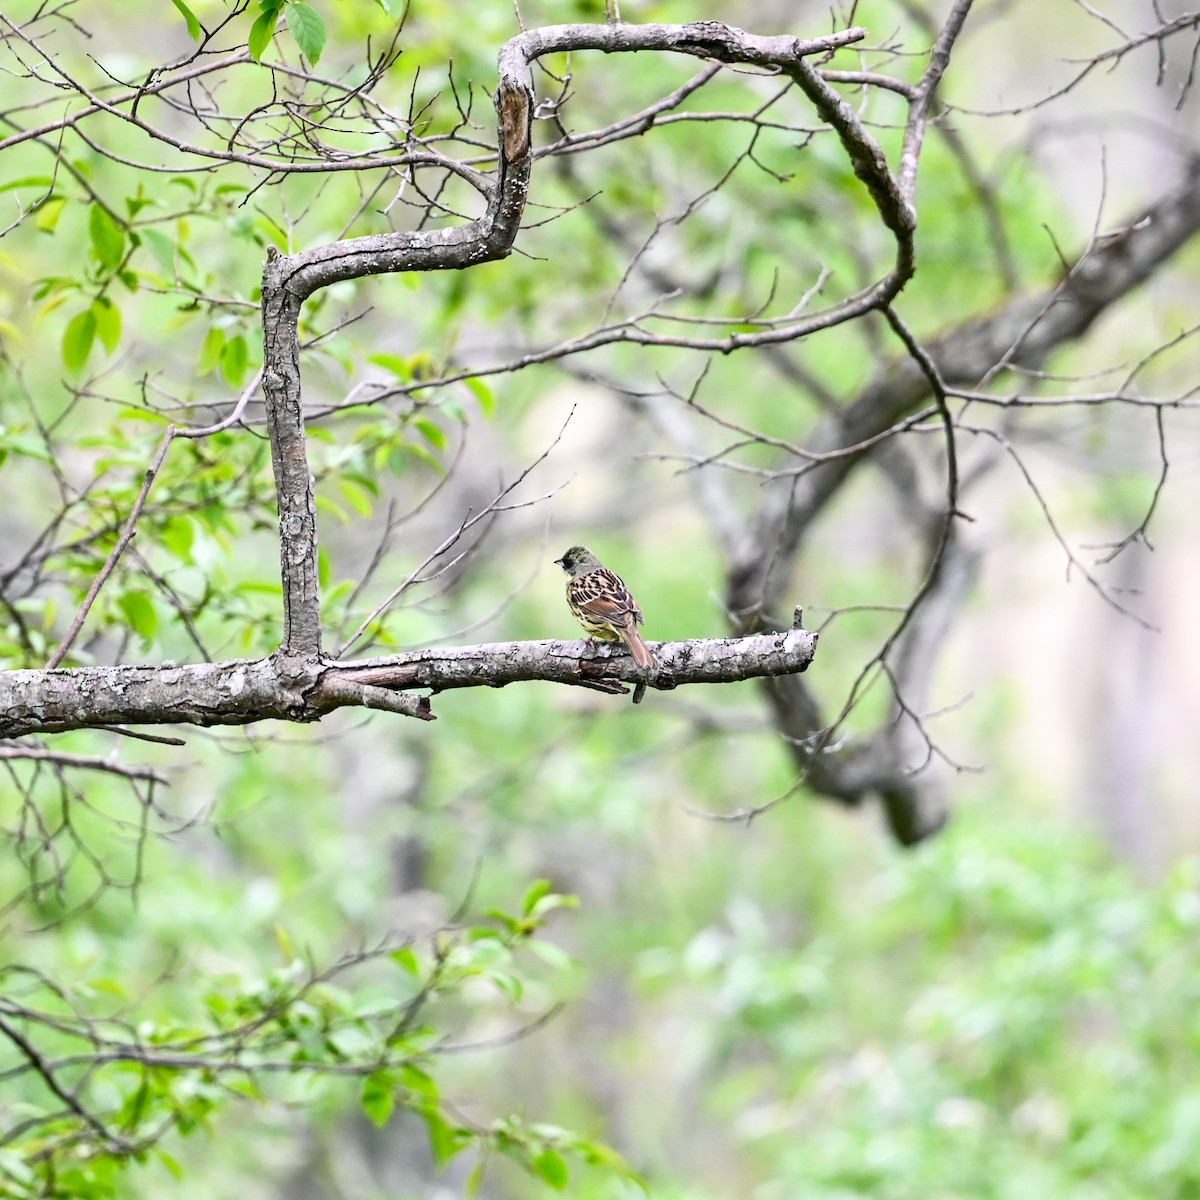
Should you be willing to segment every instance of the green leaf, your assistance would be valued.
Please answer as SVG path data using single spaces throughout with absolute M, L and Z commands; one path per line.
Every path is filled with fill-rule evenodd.
M 90 353 L 96 332 L 96 323 L 94 314 L 90 308 L 74 316 L 65 328 L 61 350 L 62 360 L 68 371 L 73 373 L 82 369 Z
M 411 947 L 405 946 L 392 952 L 389 957 L 401 967 L 415 978 L 420 977 L 420 967 L 415 953 Z
M 324 593 L 323 604 L 330 607 L 339 602 L 355 590 L 357 581 L 343 579 L 331 588 L 326 589 Z
M 355 481 L 342 476 L 338 481 L 339 490 L 350 505 L 363 517 L 369 517 L 373 510 L 372 497 L 362 485 Z
M 161 414 L 142 408 L 131 406 L 124 406 L 118 412 L 119 419 L 123 421 L 136 421 L 155 425 L 162 428 L 166 423 Z
M 569 1174 L 565 1159 L 556 1151 L 548 1147 L 532 1158 L 532 1166 L 537 1175 L 545 1181 L 549 1186 L 558 1191 L 563 1190 L 568 1182 Z
M 559 971 L 566 971 L 572 967 L 573 961 L 570 955 L 555 943 L 543 940 L 534 940 L 529 943 L 530 951 L 553 969 Z
M 197 371 L 200 376 L 207 375 L 220 365 L 222 352 L 225 345 L 225 333 L 219 328 L 215 326 L 209 329 L 202 344 L 197 366 Z
M 222 376 L 231 387 L 240 387 L 244 379 L 248 366 L 248 349 L 246 339 L 239 333 L 226 342 L 220 353 L 219 363 Z
M 540 923 L 548 913 L 560 908 L 577 908 L 579 904 L 578 898 L 572 894 L 558 893 L 552 893 L 539 898 L 528 915 Z
M 144 641 L 151 641 L 157 630 L 158 620 L 156 611 L 150 598 L 144 591 L 129 591 L 122 595 L 118 603 L 130 626 Z
M 286 21 L 301 52 L 312 66 L 316 66 L 326 41 L 326 28 L 323 20 L 313 8 L 301 0 L 294 0 L 286 10 Z
M 92 204 L 89 214 L 89 231 L 93 252 L 103 268 L 110 271 L 115 270 L 122 260 L 126 239 L 125 232 L 104 207 L 98 204 Z
M 408 374 L 411 379 L 418 381 L 431 378 L 436 374 L 436 368 L 431 354 L 426 351 L 418 351 L 409 357 L 408 364 Z
M 495 399 L 494 394 L 488 386 L 479 378 L 467 378 L 462 381 L 476 398 L 479 404 L 482 414 L 486 417 L 491 417 L 495 407 Z
M 406 447 L 409 453 L 430 467 L 439 475 L 444 475 L 445 467 L 438 459 L 419 444 L 413 443 Z
M 175 246 L 171 239 L 158 230 L 145 227 L 138 232 L 147 247 L 167 275 L 174 276 L 175 272 Z
M 448 444 L 444 431 L 432 421 L 421 419 L 414 422 L 415 426 L 425 439 L 439 451 L 445 452 Z
M 291 243 L 289 235 L 286 229 L 267 214 L 259 213 L 255 219 L 252 227 L 247 225 L 246 232 L 253 234 L 252 240 L 258 245 L 273 243 L 278 247 L 286 249 Z
M 167 518 L 158 534 L 158 538 L 168 553 L 179 559 L 181 563 L 190 563 L 192 559 L 192 547 L 196 542 L 196 528 L 189 517 L 176 516 Z
M 513 1004 L 517 1004 L 524 998 L 525 990 L 522 981 L 516 976 L 506 972 L 494 971 L 484 971 L 483 975 L 495 988 Z
M 279 14 L 279 5 L 273 4 L 269 6 L 264 5 L 262 13 L 253 23 L 248 40 L 248 48 L 251 56 L 256 62 L 260 60 L 272 38 Z
M 326 513 L 335 518 L 343 524 L 349 524 L 350 518 L 345 509 L 327 496 L 318 494 L 315 499 L 316 506 L 318 514 Z M 320 561 L 318 561 L 318 567 L 320 572 Z
M 478 1193 L 482 1182 L 485 1165 L 485 1160 L 481 1159 L 471 1170 L 465 1183 L 464 1194 L 469 1198 L 475 1197 Z
M 547 879 L 540 879 L 531 884 L 524 895 L 522 903 L 522 912 L 523 916 L 529 916 L 538 902 L 551 891 L 552 885 L 551 881 Z
M 69 289 L 77 289 L 78 285 L 76 280 L 64 277 L 48 276 L 37 281 L 31 297 L 35 300 L 40 300 L 48 296 L 58 294 L 60 295 Z M 51 311 L 51 306 L 46 306 L 39 314 L 39 320 L 46 312 Z
M 35 186 L 45 188 L 53 187 L 54 179 L 49 176 L 27 176 L 0 184 L 0 192 Z
M 465 1132 L 449 1124 L 437 1109 L 422 1110 L 421 1115 L 425 1121 L 431 1149 L 435 1163 L 439 1168 L 444 1166 L 462 1149 L 466 1139 Z
M 142 193 L 141 185 L 139 185 L 139 194 L 134 196 L 126 197 L 125 202 L 128 215 L 131 221 L 144 208 L 152 205 L 156 205 L 158 201 L 145 197 Z
M 114 352 L 120 340 L 122 324 L 120 309 L 107 297 L 98 297 L 93 302 L 90 310 L 94 318 L 96 332 L 109 355 Z
M 49 464 L 55 461 L 53 456 L 49 453 L 41 439 L 31 434 L 12 431 L 6 432 L 4 427 L 0 425 L 0 435 L 3 435 L 5 454 L 10 453 Z
M 399 1082 L 411 1092 L 432 1100 L 437 1100 L 439 1096 L 437 1085 L 433 1078 L 426 1072 L 411 1063 L 404 1063 L 398 1069 Z
M 194 41 L 198 42 L 202 39 L 203 31 L 198 20 L 190 8 L 181 0 L 171 0 L 175 7 L 185 19 L 188 35 Z
M 408 362 L 405 358 L 394 354 L 381 352 L 369 355 L 366 360 L 371 363 L 382 367 L 389 371 L 403 381 L 408 381 L 410 374 Z
M 387 1076 L 381 1072 L 375 1072 L 364 1079 L 360 1097 L 360 1103 L 364 1113 L 378 1128 L 386 1124 L 395 1108 L 395 1101 L 393 1088 Z
M 62 196 L 50 196 L 39 208 L 35 224 L 37 229 L 44 232 L 54 233 L 63 210 L 67 203 L 67 198 Z
M 365 1060 L 372 1056 L 377 1046 L 376 1040 L 366 1028 L 357 1024 L 349 1024 L 334 1029 L 326 1034 L 326 1043 L 340 1059 L 348 1062 Z
M 295 960 L 296 956 L 293 945 L 289 936 L 284 928 L 280 925 L 276 924 L 274 932 L 275 932 L 276 941 L 279 948 L 284 962 L 289 963 Z
M 181 1164 L 173 1157 L 163 1150 L 155 1148 L 155 1157 L 176 1180 L 182 1182 L 184 1175 L 184 1170 Z

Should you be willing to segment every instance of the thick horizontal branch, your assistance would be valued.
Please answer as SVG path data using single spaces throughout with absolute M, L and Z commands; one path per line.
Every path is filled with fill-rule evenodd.
M 427 720 L 433 719 L 428 698 L 413 693 L 469 687 L 499 687 L 534 680 L 619 690 L 620 680 L 666 690 L 685 684 L 711 684 L 804 672 L 814 657 L 817 633 L 799 629 L 727 639 L 702 639 L 653 645 L 660 665 L 647 676 L 636 667 L 621 646 L 590 647 L 587 642 L 548 641 L 496 643 L 446 649 L 430 649 L 356 663 L 275 655 L 261 660 L 158 666 L 124 666 L 0 672 L 0 739 L 113 725 L 186 724 L 205 726 L 250 724 L 267 718 L 308 723 L 344 706 L 378 709 Z
M 671 51 L 733 64 L 751 64 L 770 68 L 791 66 L 805 57 L 824 54 L 865 39 L 866 30 L 854 27 L 808 40 L 789 35 L 759 36 L 718 21 L 698 21 L 679 25 L 657 24 L 566 24 L 530 29 L 508 41 L 502 49 L 498 59 L 501 74 L 519 75 L 528 63 L 549 53 L 597 50 L 607 53 L 625 53 L 645 51 Z
M 620 644 L 604 644 L 593 648 L 587 641 L 544 641 L 484 644 L 460 648 L 423 650 L 403 655 L 331 667 L 329 676 L 394 689 L 422 688 L 437 692 L 455 688 L 485 686 L 498 687 L 517 682 L 539 680 L 567 684 L 586 684 L 602 680 L 641 683 L 665 691 L 684 684 L 713 684 L 804 672 L 814 657 L 818 634 L 800 628 L 785 631 L 732 638 L 649 643 L 659 663 L 649 675 L 638 668 Z
M 192 724 L 202 726 L 251 723 L 262 719 L 312 720 L 321 714 L 312 711 L 307 696 L 319 681 L 319 660 L 273 658 L 182 665 L 94 667 L 0 672 L 0 737 L 7 738 L 117 724 Z

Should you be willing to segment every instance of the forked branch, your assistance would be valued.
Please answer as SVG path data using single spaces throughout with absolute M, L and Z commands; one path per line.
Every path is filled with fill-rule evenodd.
M 306 458 L 301 393 L 298 329 L 301 304 L 316 291 L 334 283 L 383 273 L 464 269 L 509 255 L 526 205 L 532 160 L 531 127 L 535 99 L 530 64 L 546 54 L 594 49 L 606 52 L 671 51 L 727 63 L 748 64 L 790 72 L 803 69 L 803 79 L 823 97 L 834 95 L 804 63 L 805 57 L 828 52 L 862 39 L 866 32 L 856 28 L 808 41 L 789 36 L 760 37 L 712 20 L 678 25 L 560 25 L 527 31 L 507 42 L 498 55 L 498 86 L 494 97 L 498 120 L 496 172 L 491 176 L 470 176 L 485 202 L 485 212 L 471 221 L 443 229 L 394 232 L 342 240 L 291 255 L 271 252 L 263 274 L 264 387 L 279 509 L 284 610 L 283 654 L 313 657 L 321 652 L 321 626 L 317 580 L 317 535 L 314 487 Z M 883 219 L 902 239 L 896 266 L 872 305 L 891 299 L 912 273 L 911 234 L 915 218 L 898 193 L 879 148 L 851 116 L 835 126 L 873 195 L 893 197 Z

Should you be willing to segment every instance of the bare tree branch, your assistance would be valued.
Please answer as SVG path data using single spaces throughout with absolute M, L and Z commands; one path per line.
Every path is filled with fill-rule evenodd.
M 1004 362 L 1027 368 L 1038 367 L 1055 348 L 1084 334 L 1100 314 L 1143 282 L 1200 229 L 1200 163 L 1191 163 L 1182 182 L 1115 234 L 1087 248 L 1057 285 L 1039 294 L 1017 298 L 992 315 L 973 319 L 944 332 L 926 347 L 944 382 L 973 386 Z M 746 553 L 734 569 L 728 605 L 752 629 L 758 613 L 777 608 L 792 557 L 809 526 L 865 456 L 860 451 L 836 457 L 772 484 L 767 490 Z M 822 424 L 808 441 L 808 450 L 824 454 L 868 442 L 887 431 L 929 397 L 928 379 L 912 359 L 889 362 L 855 400 Z
M 624 680 L 666 690 L 692 683 L 719 683 L 804 671 L 814 658 L 817 634 L 799 628 L 732 639 L 705 639 L 659 644 L 654 649 L 660 665 L 647 677 L 620 649 L 591 647 L 587 642 L 514 642 L 418 651 L 355 663 L 297 660 L 281 655 L 258 660 L 167 666 L 124 666 L 0 672 L 0 738 L 122 724 L 238 725 L 268 719 L 308 722 L 347 705 L 380 708 L 425 720 L 433 719 L 427 698 L 410 694 L 411 688 L 433 692 L 468 687 L 499 687 L 530 680 L 583 685 Z
M 263 271 L 262 296 L 265 390 L 279 510 L 284 607 L 283 651 L 290 656 L 313 656 L 321 651 L 321 630 L 317 582 L 317 534 L 315 497 L 305 451 L 299 364 L 298 322 L 301 304 L 316 291 L 339 281 L 391 272 L 461 269 L 506 256 L 511 250 L 526 202 L 532 158 L 531 127 L 534 99 L 530 64 L 541 56 L 564 50 L 596 49 L 611 52 L 670 50 L 719 61 L 781 67 L 800 72 L 801 83 L 834 118 L 839 135 L 851 151 L 856 168 L 878 199 L 886 222 L 905 237 L 899 265 L 882 289 L 889 300 L 911 273 L 912 216 L 898 198 L 881 153 L 849 109 L 804 61 L 804 56 L 823 53 L 864 37 L 858 28 L 809 42 L 788 36 L 761 38 L 715 21 L 678 25 L 610 26 L 566 25 L 530 30 L 507 42 L 498 55 L 499 80 L 496 95 L 499 158 L 496 179 L 485 190 L 487 211 L 474 221 L 440 230 L 407 231 L 353 238 L 288 256 L 273 250 Z

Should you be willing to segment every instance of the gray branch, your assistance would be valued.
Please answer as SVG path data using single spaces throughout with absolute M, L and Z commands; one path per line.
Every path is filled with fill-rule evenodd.
M 437 692 L 468 687 L 496 687 L 537 680 L 622 693 L 622 681 L 666 690 L 689 684 L 716 684 L 805 671 L 814 657 L 817 634 L 799 628 L 744 637 L 652 644 L 659 665 L 647 675 L 634 664 L 622 646 L 591 647 L 588 642 L 534 641 L 424 650 L 353 663 L 275 655 L 261 660 L 162 666 L 124 666 L 12 671 L 0 674 L 0 739 L 112 725 L 194 724 L 204 726 L 250 724 L 267 718 L 309 723 L 340 707 L 355 706 L 375 708 L 427 720 L 433 719 L 428 697 L 413 691 Z
M 385 273 L 464 269 L 510 254 L 527 200 L 532 155 L 531 132 L 535 97 L 530 64 L 545 54 L 573 50 L 600 50 L 606 52 L 673 51 L 701 58 L 802 71 L 808 88 L 840 105 L 838 131 L 844 142 L 856 151 L 855 168 L 878 196 L 895 190 L 884 160 L 853 114 L 804 62 L 806 56 L 825 53 L 862 39 L 866 31 L 855 28 L 821 38 L 760 37 L 712 20 L 678 25 L 561 25 L 529 30 L 505 43 L 498 56 L 498 85 L 494 98 L 498 119 L 498 155 L 495 175 L 465 174 L 487 202 L 483 215 L 462 225 L 436 230 L 405 231 L 347 239 L 292 255 L 270 251 L 262 279 L 265 399 L 279 514 L 281 572 L 284 603 L 283 654 L 310 659 L 321 652 L 315 491 L 306 460 L 299 362 L 298 320 L 302 303 L 316 291 L 337 282 Z M 889 224 L 905 230 L 907 269 L 894 271 L 886 294 L 889 299 L 911 275 L 911 214 L 894 215 Z
M 841 803 L 856 806 L 872 796 L 879 797 L 893 832 L 904 845 L 918 842 L 942 825 L 945 809 L 937 772 L 928 771 L 930 748 L 920 721 L 936 653 L 970 581 L 974 555 L 953 539 L 926 611 L 918 615 L 893 668 L 901 699 L 910 708 L 893 710 L 888 723 L 873 736 L 850 747 L 824 747 L 827 720 L 806 682 L 798 677 L 779 678 L 766 684 L 777 724 L 814 790 Z M 1200 230 L 1200 160 L 1194 160 L 1181 183 L 1116 234 L 1088 247 L 1056 285 L 1039 294 L 1018 298 L 995 313 L 948 330 L 926 348 L 941 378 L 947 385 L 974 386 L 1007 365 L 1036 369 L 1058 346 L 1084 335 L 1100 315 L 1138 286 Z M 890 432 L 914 414 L 929 397 L 929 379 L 913 358 L 889 363 L 846 409 L 825 421 L 808 444 L 818 453 L 846 452 L 771 484 L 731 573 L 728 603 L 742 629 L 758 628 L 779 605 L 792 560 L 806 532 L 854 470 Z
M 364 706 L 431 720 L 429 700 L 410 691 L 507 684 L 532 678 L 620 692 L 622 680 L 664 690 L 688 683 L 716 683 L 804 671 L 813 657 L 817 635 L 797 629 L 740 638 L 673 643 L 659 647 L 659 666 L 646 678 L 618 648 L 588 653 L 582 643 L 505 644 L 411 654 L 369 663 L 337 664 L 322 656 L 314 482 L 307 462 L 298 334 L 301 306 L 318 290 L 340 281 L 393 272 L 466 269 L 510 254 L 528 198 L 534 94 L 530 64 L 545 53 L 591 49 L 605 52 L 672 51 L 708 60 L 793 71 L 835 128 L 901 244 L 896 267 L 884 282 L 837 313 L 841 320 L 894 294 L 911 274 L 912 215 L 874 142 L 854 115 L 803 61 L 862 39 L 866 32 L 856 28 L 816 39 L 756 36 L 715 21 L 678 25 L 566 25 L 527 31 L 505 44 L 498 57 L 496 169 L 490 174 L 445 163 L 479 192 L 483 210 L 478 217 L 451 228 L 397 232 L 343 240 L 293 254 L 270 250 L 262 277 L 263 383 L 278 505 L 283 604 L 281 645 L 277 653 L 263 660 L 164 666 L 124 666 L 13 672 L 0 675 L 0 738 L 102 726 L 187 723 L 207 726 L 275 719 L 310 722 L 339 707 Z
M 1200 159 L 1190 165 L 1183 182 L 1133 220 L 1121 232 L 1087 248 L 1057 284 L 1036 295 L 1020 297 L 993 314 L 953 327 L 926 347 L 941 378 L 948 385 L 973 386 L 1005 364 L 1036 369 L 1056 347 L 1082 336 L 1099 316 L 1144 281 L 1200 229 Z M 746 628 L 755 628 L 760 614 L 778 609 L 795 552 L 812 522 L 881 437 L 914 413 L 929 396 L 929 382 L 916 361 L 908 357 L 886 364 L 853 402 L 818 428 L 807 447 L 818 454 L 844 453 L 811 466 L 798 476 L 779 479 L 766 490 L 753 533 L 732 573 L 728 604 Z

